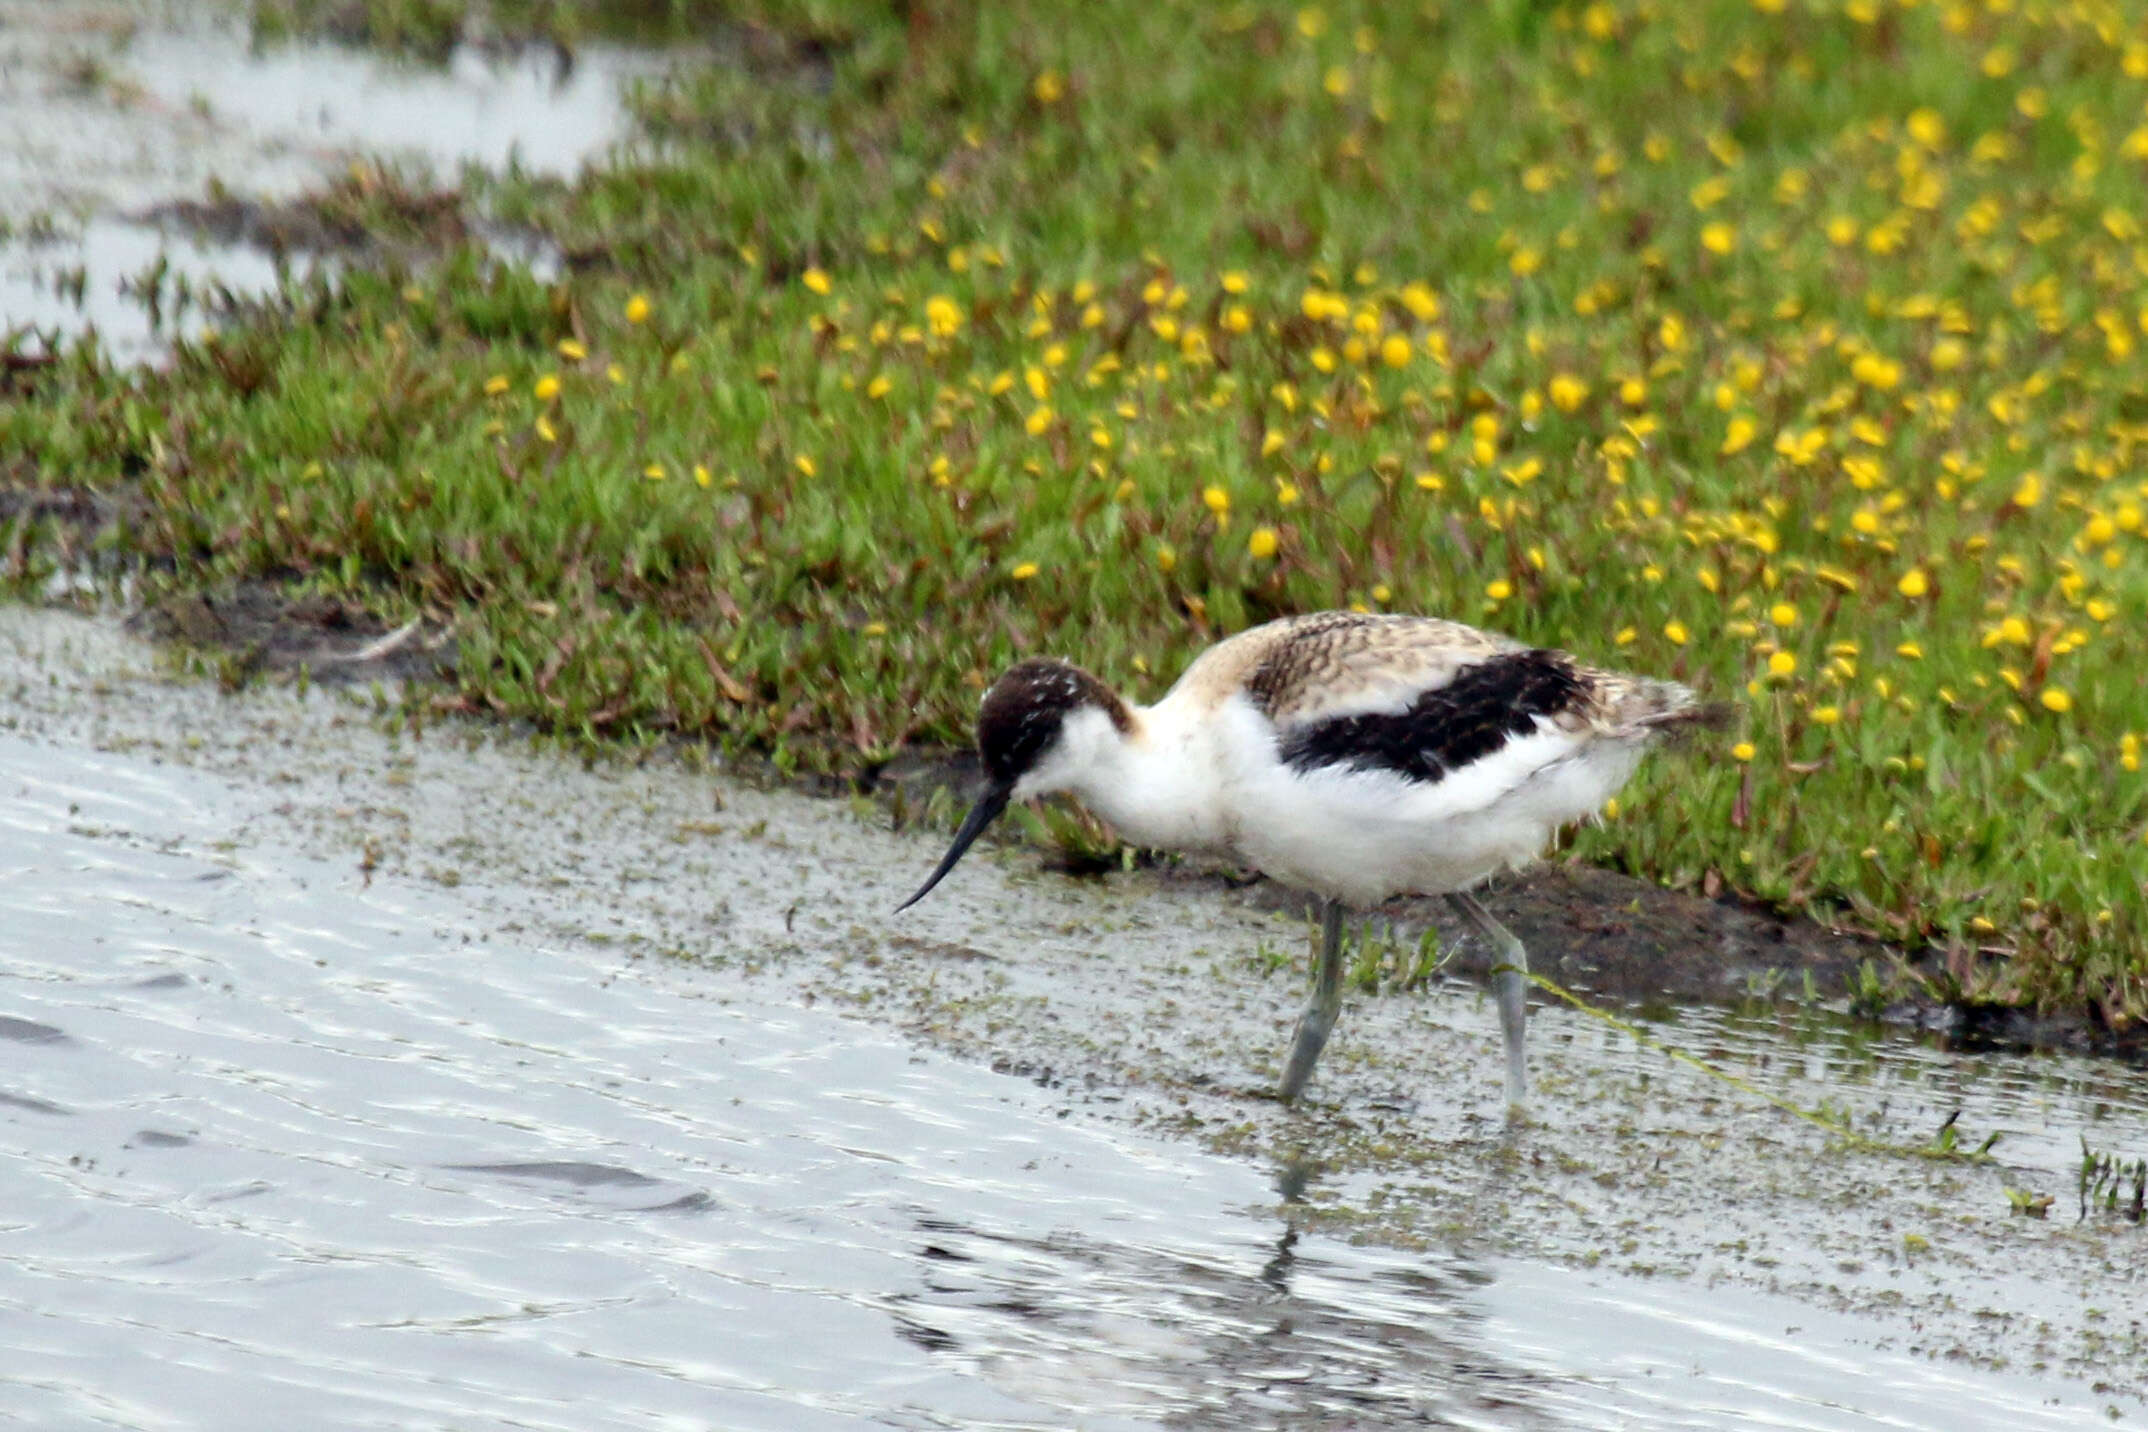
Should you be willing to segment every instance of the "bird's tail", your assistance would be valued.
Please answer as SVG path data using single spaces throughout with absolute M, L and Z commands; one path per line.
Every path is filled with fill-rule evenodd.
M 1728 703 L 1704 702 L 1689 688 L 1679 683 L 1648 678 L 1626 677 L 1611 703 L 1618 728 L 1631 734 L 1679 739 L 1702 730 L 1720 728 L 1728 724 L 1734 711 Z

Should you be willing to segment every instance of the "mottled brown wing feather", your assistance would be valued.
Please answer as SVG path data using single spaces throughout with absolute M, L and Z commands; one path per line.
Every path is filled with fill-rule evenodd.
M 1279 726 L 1353 708 L 1371 695 L 1401 692 L 1415 694 L 1445 686 L 1462 670 L 1501 653 L 1524 649 L 1511 639 L 1438 618 L 1334 612 L 1303 618 L 1282 626 L 1243 682 L 1245 692 L 1263 714 Z

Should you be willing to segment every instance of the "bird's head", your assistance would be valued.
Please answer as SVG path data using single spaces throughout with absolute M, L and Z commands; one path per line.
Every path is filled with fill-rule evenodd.
M 967 815 L 945 856 L 930 877 L 898 910 L 917 902 L 944 878 L 970 846 L 1012 800 L 1046 795 L 1068 789 L 1097 761 L 1106 746 L 1130 732 L 1133 720 L 1123 701 L 1104 684 L 1080 668 L 1056 659 L 1032 658 L 1009 667 L 985 693 L 978 718 L 977 747 L 986 775 L 986 787 Z

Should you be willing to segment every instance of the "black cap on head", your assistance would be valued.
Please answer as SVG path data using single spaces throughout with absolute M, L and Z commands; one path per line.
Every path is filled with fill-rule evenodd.
M 920 900 L 944 878 L 979 835 L 1004 810 L 1021 778 L 1035 768 L 1058 740 L 1068 714 L 1091 705 L 1103 710 L 1122 732 L 1132 724 L 1123 702 L 1097 679 L 1067 662 L 1033 657 L 1007 669 L 986 693 L 978 718 L 977 745 L 988 779 L 986 790 L 971 809 L 938 867 L 897 912 Z
M 1086 672 L 1064 661 L 1034 657 L 1007 669 L 987 692 L 979 713 L 977 735 L 979 753 L 993 782 L 1010 788 L 1039 763 L 1058 738 L 1066 716 L 1091 705 L 1106 710 L 1123 730 L 1125 723 L 1123 705 L 1111 691 Z

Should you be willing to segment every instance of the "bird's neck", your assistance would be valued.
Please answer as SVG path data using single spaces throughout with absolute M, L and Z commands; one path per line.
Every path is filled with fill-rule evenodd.
M 1157 849 L 1196 850 L 1219 848 L 1224 844 L 1214 792 L 1214 763 L 1200 743 L 1197 730 L 1188 730 L 1167 705 L 1128 708 L 1127 728 L 1114 727 L 1098 732 L 1068 789 L 1093 812 L 1111 824 L 1120 837 L 1133 844 Z

